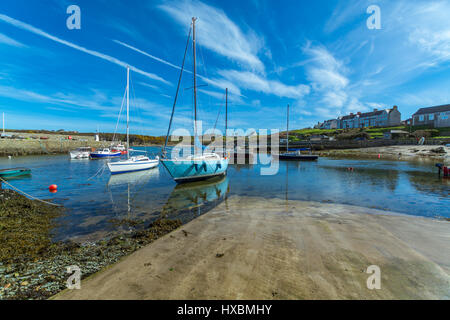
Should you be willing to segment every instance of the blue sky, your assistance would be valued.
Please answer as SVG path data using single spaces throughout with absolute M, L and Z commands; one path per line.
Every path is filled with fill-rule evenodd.
M 404 120 L 421 107 L 450 103 L 450 46 L 449 1 L 357 1 L 263 1 L 196 1 L 17 0 L 0 2 L 0 112 L 6 112 L 7 128 L 24 129 L 67 129 L 83 131 L 114 131 L 126 84 L 126 65 L 130 65 L 133 88 L 131 113 L 133 133 L 162 135 L 166 133 L 191 17 L 197 16 L 198 46 L 199 118 L 204 121 L 204 127 L 213 127 L 220 111 L 218 128 L 223 129 L 225 87 L 230 89 L 229 123 L 232 128 L 284 129 L 286 118 L 286 104 L 291 104 L 291 126 L 296 128 L 313 126 L 316 122 L 348 113 L 398 105 Z M 185 72 L 174 127 L 192 128 L 192 75 Z M 69 30 L 66 26 L 67 6 L 77 4 L 81 10 L 81 30 Z M 381 9 L 381 29 L 367 29 L 366 22 L 370 15 L 365 10 L 374 3 Z M 192 55 L 190 50 L 185 68 L 192 71 Z M 122 120 L 118 130 L 125 130 Z

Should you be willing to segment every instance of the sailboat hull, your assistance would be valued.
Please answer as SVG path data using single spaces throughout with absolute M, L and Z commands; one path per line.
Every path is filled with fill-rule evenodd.
M 202 160 L 177 160 L 165 159 L 161 161 L 164 166 L 175 181 L 175 182 L 180 183 L 196 181 L 203 180 L 218 176 L 225 175 L 228 167 L 228 159 L 217 159 L 212 160 L 208 159 Z
M 157 167 L 159 163 L 159 160 L 151 160 L 149 161 L 124 161 L 108 163 L 108 166 L 112 175 L 125 173 L 132 172 L 147 170 Z

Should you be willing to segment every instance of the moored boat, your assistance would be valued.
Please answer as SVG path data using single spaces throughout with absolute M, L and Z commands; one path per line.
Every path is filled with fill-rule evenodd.
M 195 181 L 208 179 L 214 177 L 225 175 L 229 162 L 228 158 L 212 152 L 208 153 L 204 152 L 201 144 L 198 139 L 197 126 L 197 93 L 196 70 L 196 39 L 195 26 L 196 18 L 192 18 L 192 24 L 193 68 L 193 81 L 194 123 L 194 155 L 186 156 L 180 159 L 174 158 L 166 158 L 166 154 L 165 150 L 167 146 L 169 136 L 181 81 L 185 63 L 187 50 L 189 45 L 191 31 L 189 33 L 178 83 L 177 91 L 175 97 L 168 130 L 166 137 L 165 144 L 162 151 L 162 157 L 161 161 L 164 166 L 172 177 L 177 183 Z
M 127 67 L 127 85 L 126 89 L 127 105 L 127 139 L 126 148 L 122 149 L 114 149 L 121 154 L 127 154 L 127 159 L 122 161 L 107 163 L 108 167 L 112 175 L 119 174 L 140 171 L 151 169 L 156 167 L 159 163 L 159 157 L 152 159 L 146 156 L 142 156 L 142 155 L 130 157 L 129 140 L 129 101 L 130 73 L 130 69 L 131 68 Z
M 141 171 L 151 169 L 157 167 L 159 163 L 159 158 L 151 159 L 149 157 L 140 155 L 140 156 L 131 157 L 126 160 L 115 162 L 111 162 L 107 164 L 111 174 L 119 174 L 123 173 Z
M 121 156 L 121 152 L 114 152 L 112 151 L 108 148 L 102 148 L 90 153 L 90 158 L 93 159 L 104 158 L 119 157 Z
M 162 159 L 161 161 L 164 166 L 172 177 L 177 183 L 184 182 L 188 182 L 202 180 L 218 176 L 225 175 L 229 162 L 227 157 L 223 158 L 215 153 L 206 153 L 196 156 L 191 156 L 179 159 Z
M 32 174 L 31 173 L 31 169 L 22 167 L 18 168 L 14 168 L 4 169 L 0 169 L 0 178 L 10 178 L 28 175 Z
M 111 146 L 111 151 L 114 152 L 119 152 L 123 155 L 127 154 L 128 152 L 126 148 L 123 144 L 120 144 L 116 145 L 112 147 Z
M 69 152 L 71 159 L 86 159 L 90 157 L 90 152 L 91 154 L 92 149 L 88 147 L 82 147 L 78 148 Z
M 303 148 L 305 149 L 298 149 L 291 151 L 290 152 L 289 145 L 289 103 L 287 106 L 287 123 L 286 144 L 286 152 L 279 154 L 278 156 L 280 160 L 287 160 L 308 161 L 314 161 L 316 160 L 320 157 L 311 153 L 311 149 Z M 310 154 L 304 155 L 306 154 L 301 154 L 301 151 L 305 151 L 308 150 Z

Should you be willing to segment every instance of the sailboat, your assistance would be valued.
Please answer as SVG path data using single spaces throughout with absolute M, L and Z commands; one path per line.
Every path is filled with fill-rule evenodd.
M 312 154 L 311 155 L 311 149 L 306 148 L 289 151 L 289 103 L 287 106 L 287 123 L 286 144 L 286 152 L 284 153 L 279 154 L 279 159 L 282 160 L 296 160 L 309 161 L 313 161 L 318 159 L 318 156 Z M 309 151 L 310 153 L 310 154 L 301 154 L 301 151 Z
M 161 161 L 163 165 L 167 170 L 173 179 L 178 183 L 202 180 L 218 176 L 226 175 L 226 171 L 228 167 L 229 162 L 228 158 L 213 152 L 204 152 L 201 144 L 198 138 L 197 127 L 197 94 L 196 71 L 196 41 L 195 26 L 196 18 L 192 18 L 193 50 L 193 79 L 194 84 L 193 88 L 194 98 L 194 155 L 192 155 L 178 159 L 177 158 L 171 159 L 166 158 L 166 149 L 171 127 L 180 85 L 184 68 L 185 60 L 190 38 L 191 30 L 189 32 L 177 89 L 175 97 L 170 121 L 164 147 L 162 151 L 162 157 Z
M 159 162 L 159 158 L 151 159 L 149 157 L 141 155 L 137 156 L 130 157 L 129 140 L 129 97 L 130 69 L 131 68 L 127 67 L 127 86 L 126 90 L 127 102 L 127 138 L 126 151 L 127 159 L 122 161 L 112 162 L 108 163 L 108 167 L 112 175 L 117 174 L 139 171 L 147 170 L 158 166 Z

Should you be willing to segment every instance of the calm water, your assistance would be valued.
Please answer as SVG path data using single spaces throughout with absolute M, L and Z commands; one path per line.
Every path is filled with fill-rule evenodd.
M 163 215 L 172 218 L 179 218 L 186 222 L 206 212 L 224 200 L 225 196 L 237 195 L 287 198 L 291 200 L 308 200 L 341 203 L 395 211 L 412 215 L 431 217 L 450 217 L 450 180 L 438 179 L 434 164 L 424 164 L 408 162 L 373 160 L 356 160 L 321 158 L 318 162 L 280 162 L 279 174 L 272 176 L 260 176 L 260 165 L 230 165 L 227 177 L 206 182 L 177 186 L 162 166 L 157 169 L 143 172 L 120 175 L 111 177 L 104 160 L 70 160 L 67 155 L 49 156 L 20 157 L 9 160 L 4 158 L 0 160 L 0 168 L 23 166 L 32 168 L 32 177 L 8 181 L 18 188 L 41 199 L 51 199 L 67 208 L 67 214 L 61 220 L 61 227 L 55 231 L 57 239 L 77 238 L 94 240 L 108 233 L 125 231 L 127 227 L 114 225 L 110 219 L 130 219 L 142 221 L 143 226 Z M 54 195 L 47 190 L 50 184 L 58 184 L 58 192 Z M 349 171 L 348 167 L 354 167 L 354 172 Z

